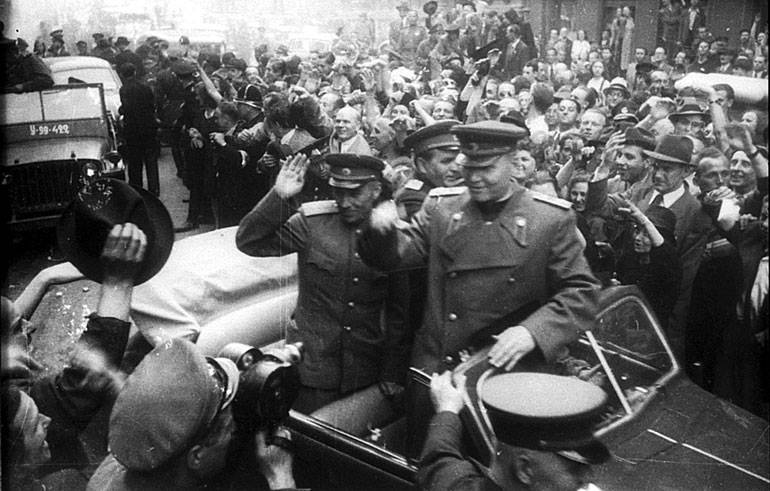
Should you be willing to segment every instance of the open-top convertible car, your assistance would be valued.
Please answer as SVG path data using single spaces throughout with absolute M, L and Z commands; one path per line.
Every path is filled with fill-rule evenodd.
M 80 84 L 53 87 L 42 91 L 17 94 L 3 94 L 0 99 L 3 110 L 0 117 L 0 130 L 4 137 L 4 144 L 0 154 L 2 173 L 1 187 L 6 222 L 14 229 L 47 227 L 53 225 L 86 179 L 98 176 L 124 179 L 124 167 L 117 149 L 112 123 L 105 106 L 104 91 L 101 84 Z
M 574 376 L 600 386 L 609 396 L 601 422 L 594 430 L 614 455 L 610 462 L 594 468 L 594 483 L 603 489 L 767 489 L 770 484 L 770 448 L 768 444 L 768 422 L 707 392 L 692 383 L 681 370 L 649 305 L 636 287 L 614 287 L 602 291 L 597 322 L 574 343 L 556 364 L 548 364 L 535 356 L 525 357 L 514 369 Z M 216 354 L 226 343 L 239 342 L 260 347 L 280 340 L 289 323 L 296 296 L 296 261 L 292 255 L 281 258 L 251 258 L 237 251 L 234 241 L 235 227 L 178 240 L 166 266 L 157 276 L 135 289 L 132 315 L 139 328 L 154 335 L 172 334 L 194 338 L 207 354 Z M 432 413 L 428 389 L 429 375 L 412 368 L 400 412 L 374 426 L 351 428 L 350 420 L 336 423 L 325 418 L 323 408 L 312 415 L 291 411 L 285 424 L 291 428 L 296 449 L 294 469 L 298 485 L 319 489 L 415 489 L 418 460 Z M 496 438 L 477 393 L 485 379 L 496 372 L 486 359 L 490 340 L 480 339 L 464 353 L 455 371 L 466 375 L 469 400 L 462 414 L 468 455 L 488 466 Z M 82 287 L 77 282 L 63 294 L 46 300 L 61 312 L 68 304 L 79 315 L 80 302 L 72 297 Z

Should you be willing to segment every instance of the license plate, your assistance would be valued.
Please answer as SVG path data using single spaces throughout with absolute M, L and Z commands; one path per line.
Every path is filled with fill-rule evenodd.
M 62 136 L 70 135 L 71 128 L 69 124 L 65 123 L 54 123 L 48 124 L 42 123 L 44 124 L 32 124 L 28 125 L 29 132 L 29 136 L 33 137 L 40 136 L 49 136 L 53 135 Z

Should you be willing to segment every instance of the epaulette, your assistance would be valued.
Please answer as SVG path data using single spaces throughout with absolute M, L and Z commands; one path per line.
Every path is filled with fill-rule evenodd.
M 563 209 L 568 210 L 572 209 L 572 203 L 566 200 L 548 195 L 534 191 L 531 191 L 534 199 L 538 201 L 546 203 Z
M 456 186 L 452 187 L 437 187 L 430 190 L 428 194 L 429 197 L 441 197 L 456 196 L 462 194 L 467 188 L 464 186 Z
M 423 182 L 417 179 L 410 179 L 404 186 L 405 189 L 413 190 L 415 191 L 419 191 L 424 186 Z
M 332 200 L 322 200 L 320 201 L 316 201 L 306 202 L 301 205 L 300 210 L 306 217 L 325 214 L 337 213 L 339 210 L 336 201 Z

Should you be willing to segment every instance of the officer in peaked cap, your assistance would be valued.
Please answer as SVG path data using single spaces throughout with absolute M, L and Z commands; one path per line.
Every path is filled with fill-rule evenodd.
M 427 202 L 407 227 L 397 223 L 395 206 L 378 208 L 359 242 L 359 251 L 367 264 L 385 271 L 411 268 L 427 263 L 430 282 L 425 316 L 414 343 L 412 365 L 429 372 L 453 366 L 458 360 L 457 355 L 492 324 L 500 326 L 494 345 L 488 353 L 491 365 L 509 370 L 525 355 L 531 352 L 552 361 L 566 344 L 575 340 L 581 331 L 590 327 L 594 320 L 599 286 L 583 256 L 583 242 L 577 231 L 576 218 L 568 202 L 529 191 L 514 181 L 514 155 L 517 143 L 526 135 L 526 130 L 513 124 L 491 121 L 454 126 L 450 131 L 459 138 L 466 192 L 435 203 Z
M 462 185 L 463 179 L 461 169 L 456 160 L 459 150 L 459 139 L 449 131 L 461 122 L 454 120 L 443 120 L 419 129 L 407 137 L 404 141 L 404 146 L 411 150 L 416 173 L 416 177 L 406 182 L 402 189 L 397 192 L 395 201 L 402 217 L 408 219 L 418 211 L 429 192 L 436 189 L 435 195 L 447 196 L 460 194 L 464 189 Z
M 492 375 L 482 381 L 478 395 L 485 408 L 497 439 L 496 452 L 487 470 L 465 459 L 460 452 L 462 423 L 458 415 L 464 404 L 465 379 L 460 375 L 453 381 L 449 371 L 440 376 L 434 374 L 431 383 L 431 395 L 436 410 L 423 451 L 418 479 L 422 489 L 455 489 L 461 481 L 464 487 L 476 489 L 553 489 L 576 490 L 586 485 L 591 465 L 601 464 L 611 458 L 608 449 L 592 434 L 599 422 L 607 400 L 607 394 L 599 387 L 572 377 L 523 372 Z
M 378 417 L 364 408 L 357 412 L 351 408 L 371 404 L 384 410 L 390 407 L 382 398 L 393 396 L 402 389 L 408 364 L 409 338 L 405 333 L 406 323 L 404 317 L 408 295 L 405 273 L 387 275 L 365 265 L 355 250 L 356 241 L 374 205 L 389 196 L 383 176 L 384 162 L 372 156 L 346 153 L 326 155 L 326 162 L 329 166 L 329 185 L 333 188 L 334 200 L 305 202 L 296 210 L 296 197 L 302 192 L 309 159 L 300 152 L 283 165 L 276 178 L 274 186 L 241 222 L 236 237 L 237 248 L 248 255 L 260 257 L 298 253 L 299 296 L 295 317 L 296 328 L 288 333 L 287 342 L 303 341 L 305 357 L 298 366 L 301 386 L 294 408 L 308 414 L 347 396 L 356 399 L 340 413 L 329 410 L 323 418 L 354 433 L 366 432 L 367 422 L 378 427 Z

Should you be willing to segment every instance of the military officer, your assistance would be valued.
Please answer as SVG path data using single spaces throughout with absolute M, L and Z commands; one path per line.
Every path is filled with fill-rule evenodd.
M 535 349 L 549 361 L 553 360 L 567 343 L 574 341 L 582 330 L 590 328 L 595 317 L 599 283 L 592 274 L 583 255 L 584 246 L 576 227 L 576 218 L 568 203 L 527 190 L 512 179 L 514 168 L 512 159 L 516 143 L 526 134 L 525 130 L 509 123 L 485 121 L 456 127 L 451 130 L 460 141 L 466 193 L 439 201 L 427 200 L 408 226 L 398 222 L 396 209 L 392 203 L 380 206 L 371 214 L 370 225 L 359 240 L 359 252 L 367 264 L 385 271 L 428 263 L 429 289 L 423 324 L 416 333 L 412 358 L 412 365 L 430 372 L 455 365 L 457 351 L 467 348 L 476 335 L 493 325 L 503 327 L 489 353 L 490 362 L 495 366 L 510 370 L 520 358 Z
M 236 237 L 238 249 L 252 256 L 278 256 L 298 252 L 299 270 L 299 294 L 295 314 L 296 330 L 288 331 L 287 342 L 300 341 L 304 343 L 303 361 L 299 366 L 302 388 L 294 408 L 308 413 L 361 389 L 378 386 L 386 397 L 399 391 L 406 374 L 409 348 L 405 337 L 404 314 L 408 293 L 402 273 L 387 275 L 364 265 L 355 249 L 356 238 L 373 207 L 386 194 L 382 172 L 385 163 L 375 157 L 352 154 L 330 154 L 325 158 L 330 167 L 329 184 L 334 188 L 335 200 L 306 202 L 295 212 L 291 199 L 301 192 L 308 164 L 307 156 L 296 154 L 278 173 L 274 187 L 241 222 Z
M 469 459 L 461 450 L 462 422 L 458 414 L 464 406 L 465 376 L 457 375 L 453 381 L 451 371 L 441 375 L 433 374 L 431 382 L 431 398 L 436 411 L 429 428 L 417 478 L 421 488 L 427 491 L 451 489 L 478 490 L 504 489 L 509 490 L 542 489 L 573 491 L 580 489 L 598 489 L 588 481 L 592 465 L 601 464 L 610 458 L 609 450 L 592 433 L 605 407 L 607 396 L 602 389 L 588 382 L 569 377 L 538 373 L 519 372 L 492 376 L 484 381 L 478 395 L 486 409 L 497 437 L 496 450 L 488 469 Z
M 459 124 L 458 120 L 444 120 L 420 129 L 408 136 L 404 141 L 404 146 L 412 151 L 417 176 L 409 180 L 397 194 L 395 201 L 400 217 L 409 220 L 419 209 L 431 190 L 438 189 L 433 193 L 434 197 L 457 195 L 464 190 L 462 186 L 463 178 L 460 166 L 456 161 L 459 150 L 459 141 L 455 135 L 450 132 L 451 128 Z

